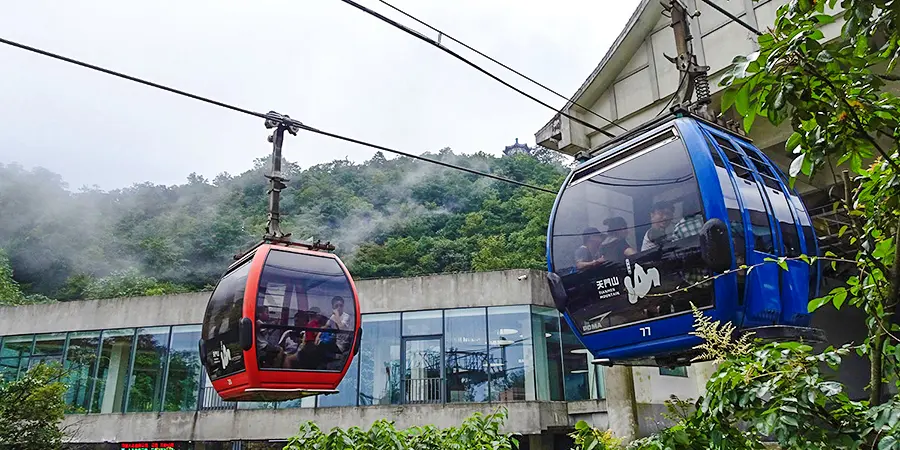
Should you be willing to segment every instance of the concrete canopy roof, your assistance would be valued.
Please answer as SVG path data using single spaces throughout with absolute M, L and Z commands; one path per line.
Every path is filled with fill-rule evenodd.
M 618 36 L 599 63 L 571 98 L 563 110 L 572 109 L 584 110 L 573 103 L 587 106 L 592 105 L 612 83 L 638 50 L 644 41 L 652 32 L 662 16 L 663 8 L 659 0 L 642 0 Z M 542 130 L 550 129 L 558 118 L 558 114 L 549 120 Z

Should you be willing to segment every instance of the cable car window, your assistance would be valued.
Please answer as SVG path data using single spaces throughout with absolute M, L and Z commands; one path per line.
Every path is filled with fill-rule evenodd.
M 749 159 L 757 169 L 766 186 L 764 189 L 772 207 L 774 215 L 781 231 L 785 255 L 791 257 L 795 257 L 801 255 L 800 237 L 797 228 L 793 211 L 786 197 L 790 193 L 786 193 L 767 164 L 752 149 L 742 146 Z
M 714 138 L 730 163 L 734 171 L 738 177 L 753 181 L 752 172 L 747 168 L 747 164 L 740 153 L 736 150 L 734 148 L 730 142 L 716 135 Z
M 709 140 L 708 134 L 704 133 L 704 135 L 707 139 L 712 157 L 716 166 L 716 171 L 728 215 L 735 257 L 736 266 L 740 266 L 746 264 L 746 243 L 743 218 L 735 189 L 722 158 L 719 153 Z M 738 291 L 738 304 L 742 306 L 743 302 L 746 271 L 737 271 Z
M 257 326 L 256 342 L 258 363 L 261 369 L 286 369 L 340 371 L 344 366 L 351 349 L 356 325 L 355 321 L 356 313 L 352 288 L 346 274 L 335 259 L 300 253 L 272 250 L 267 256 L 260 280 L 257 296 L 256 314 Z
M 568 313 L 584 334 L 649 319 L 690 311 L 690 301 L 701 308 L 713 305 L 712 282 L 693 288 L 688 292 L 674 292 L 707 276 L 708 272 L 700 256 L 699 231 L 704 222 L 698 186 L 691 161 L 681 139 L 674 138 L 664 144 L 635 154 L 624 152 L 627 158 L 604 162 L 605 168 L 591 171 L 589 178 L 575 178 L 565 189 L 558 203 L 552 229 L 551 255 L 555 272 L 561 276 L 569 294 Z M 669 293 L 664 296 L 652 296 L 659 293 Z
M 246 261 L 243 265 L 227 274 L 217 285 L 208 304 L 202 330 L 206 355 L 200 355 L 208 361 L 207 367 L 214 370 L 208 375 L 213 380 L 245 370 L 242 350 L 239 341 L 239 322 L 243 315 L 243 300 L 250 267 L 250 261 Z
M 753 236 L 753 248 L 763 253 L 774 254 L 774 242 L 766 206 L 763 200 L 761 189 L 764 189 L 752 175 L 751 171 L 744 166 L 745 163 L 741 155 L 728 140 L 715 135 L 715 139 L 731 164 L 733 169 L 738 177 L 737 182 L 739 190 L 750 219 Z

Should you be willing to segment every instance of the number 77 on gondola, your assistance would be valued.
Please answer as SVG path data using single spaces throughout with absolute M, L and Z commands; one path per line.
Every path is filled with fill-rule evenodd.
M 203 322 L 199 345 L 202 361 L 217 393 L 227 401 L 280 401 L 336 392 L 359 348 L 361 338 L 359 297 L 352 277 L 330 243 L 305 243 L 293 241 L 280 229 L 279 192 L 286 187 L 281 171 L 281 148 L 285 130 L 295 136 L 300 126 L 288 117 L 271 112 L 266 117 L 266 128 L 276 128 L 269 139 L 273 144 L 273 169 L 270 178 L 268 226 L 263 241 L 237 257 L 218 282 L 209 299 Z
M 733 323 L 740 332 L 753 331 L 757 337 L 824 340 L 822 331 L 810 327 L 809 300 L 817 295 L 821 269 L 818 262 L 808 264 L 796 257 L 817 255 L 816 236 L 804 204 L 772 161 L 747 139 L 718 125 L 680 110 L 616 138 L 583 159 L 570 173 L 558 194 L 550 218 L 547 243 L 548 279 L 555 303 L 580 341 L 602 364 L 671 365 L 689 364 L 700 338 L 693 336 L 692 304 L 712 319 Z M 786 272 L 769 260 L 788 256 Z M 753 270 L 737 270 L 746 264 Z

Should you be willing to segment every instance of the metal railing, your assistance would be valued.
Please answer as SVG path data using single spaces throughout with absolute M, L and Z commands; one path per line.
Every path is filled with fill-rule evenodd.
M 405 397 L 404 399 L 406 404 L 418 404 L 443 403 L 443 378 L 408 378 L 404 380 Z
M 237 402 L 231 402 L 225 401 L 219 396 L 214 387 L 211 386 L 203 387 L 200 393 L 198 407 L 199 410 L 228 410 L 237 409 Z

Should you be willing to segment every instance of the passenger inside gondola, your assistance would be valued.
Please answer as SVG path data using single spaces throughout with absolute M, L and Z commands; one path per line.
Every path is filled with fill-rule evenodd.
M 597 331 L 648 319 L 689 311 L 691 302 L 701 308 L 713 304 L 712 282 L 686 292 L 678 290 L 706 275 L 706 267 L 700 252 L 699 230 L 705 221 L 699 189 L 690 158 L 681 141 L 675 140 L 634 158 L 610 162 L 609 168 L 587 168 L 572 178 L 557 204 L 551 237 L 554 269 L 566 285 L 570 316 L 582 332 Z M 598 245 L 599 232 L 590 225 L 602 223 L 607 229 Z
M 671 224 L 674 214 L 674 210 L 672 206 L 669 202 L 656 202 L 652 207 L 650 213 L 650 228 L 644 235 L 641 247 L 641 251 L 649 251 L 660 247 L 660 245 L 666 241 L 668 237 L 668 228 Z
M 624 218 L 617 216 L 605 219 L 602 223 L 608 227 L 606 237 L 601 245 L 601 253 L 604 259 L 608 261 L 619 262 L 624 262 L 627 257 L 636 254 L 635 249 L 628 243 L 627 239 L 630 233 L 630 228 Z
M 575 251 L 575 264 L 578 270 L 582 270 L 591 268 L 605 261 L 600 253 L 600 247 L 604 241 L 605 237 L 597 228 L 590 227 L 583 230 L 582 235 L 583 244 Z

